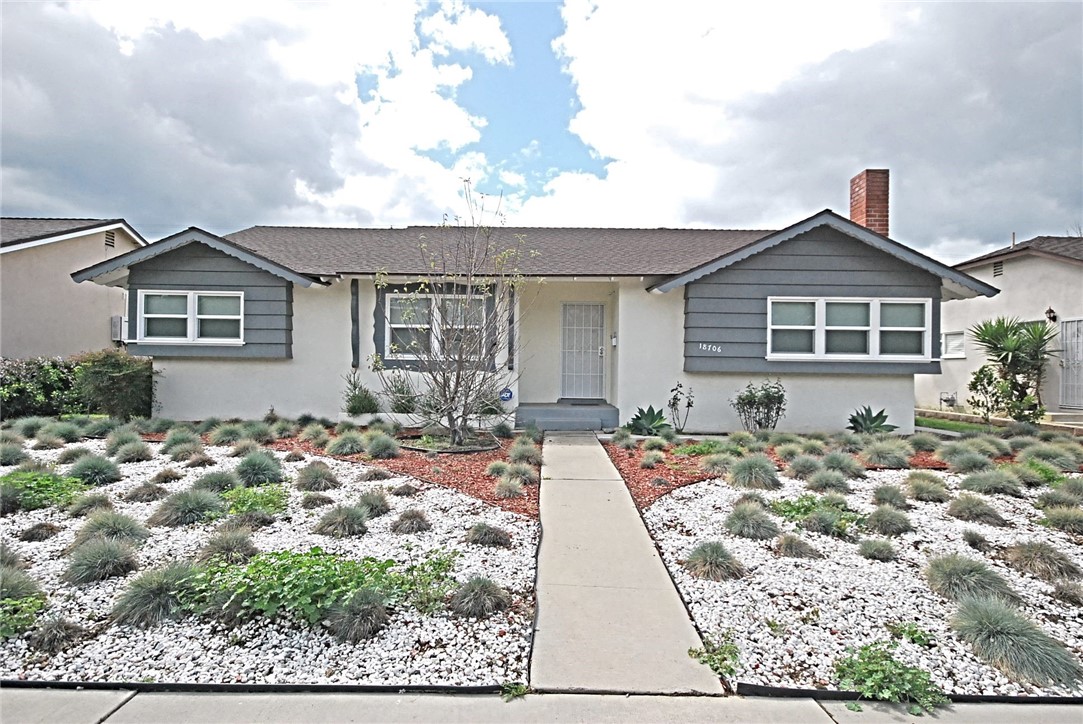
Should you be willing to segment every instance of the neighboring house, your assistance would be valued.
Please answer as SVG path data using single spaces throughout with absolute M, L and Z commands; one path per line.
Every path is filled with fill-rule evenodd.
M 923 406 L 937 407 L 941 393 L 957 396 L 959 404 L 964 404 L 969 394 L 967 389 L 972 373 L 987 361 L 968 331 L 974 324 L 1001 316 L 1017 318 L 1024 321 L 1052 320 L 1060 333 L 1053 346 L 1060 351 L 1049 367 L 1042 393 L 1043 402 L 1053 419 L 1083 420 L 1083 236 L 1039 236 L 955 265 L 956 269 L 1001 289 L 1001 293 L 992 299 L 978 297 L 944 305 L 942 313 L 943 340 L 942 371 L 940 375 L 918 378 L 917 401 Z
M 41 356 L 65 356 L 112 346 L 111 317 L 124 314 L 125 294 L 122 290 L 74 284 L 70 275 L 74 271 L 144 246 L 148 243 L 122 219 L 1 218 L 0 223 L 0 356 L 7 358 L 25 358 Z
M 516 370 L 510 403 L 520 424 L 533 419 L 544 429 L 611 427 L 628 420 L 638 407 L 663 407 L 678 380 L 696 394 L 688 429 L 698 431 L 735 430 L 741 426 L 729 402 L 748 383 L 780 378 L 789 398 L 781 430 L 841 429 L 857 405 L 885 408 L 902 431 L 913 429 L 914 375 L 939 372 L 940 300 L 996 294 L 996 289 L 827 210 L 779 231 L 555 228 L 504 229 L 506 240 L 520 233 L 528 253 L 519 268 L 529 281 L 516 300 L 514 357 L 502 349 L 496 362 Z M 380 387 L 365 361 L 373 352 L 393 360 L 387 341 L 395 334 L 425 334 L 424 327 L 386 318 L 383 310 L 394 303 L 395 287 L 430 272 L 417 248 L 421 234 L 437 245 L 439 228 L 351 229 L 256 226 L 221 238 L 194 228 L 73 274 L 75 280 L 122 287 L 129 291 L 130 351 L 155 357 L 162 414 L 179 419 L 261 415 L 271 407 L 281 414 L 335 415 L 342 406 L 343 375 L 357 366 L 370 388 Z M 854 183 L 855 209 L 868 202 L 886 233 L 887 172 L 863 172 Z M 865 194 L 865 175 L 880 183 L 879 194 Z M 376 284 L 385 273 L 391 288 Z

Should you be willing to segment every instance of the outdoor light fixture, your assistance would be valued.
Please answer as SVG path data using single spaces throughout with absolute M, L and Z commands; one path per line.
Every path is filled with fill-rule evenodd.
M 611 334 L 611 346 L 615 348 L 617 345 L 617 336 L 615 333 Z
M 1058 318 L 1056 313 L 1054 309 L 1050 305 L 1045 312 L 1045 316 L 1048 321 L 1052 323 L 1056 322 Z

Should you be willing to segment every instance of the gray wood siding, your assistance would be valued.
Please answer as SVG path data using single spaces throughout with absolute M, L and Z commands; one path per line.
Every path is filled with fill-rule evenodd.
M 293 300 L 293 286 L 290 282 L 203 244 L 193 243 L 153 258 L 131 267 L 128 280 L 129 298 L 128 302 L 129 336 L 134 339 L 137 335 L 139 290 L 216 291 L 244 292 L 244 345 L 239 346 L 142 344 L 132 343 L 128 348 L 133 354 L 160 357 L 211 357 L 277 359 L 292 358 Z
M 939 358 L 941 279 L 830 228 L 822 226 L 685 286 L 684 343 L 685 372 L 743 372 L 764 374 L 799 373 L 846 374 L 939 374 L 940 363 L 848 362 L 839 361 L 787 362 L 767 361 L 767 297 L 772 296 L 915 298 L 932 298 L 932 357 Z M 699 350 L 700 342 L 721 345 L 721 352 Z

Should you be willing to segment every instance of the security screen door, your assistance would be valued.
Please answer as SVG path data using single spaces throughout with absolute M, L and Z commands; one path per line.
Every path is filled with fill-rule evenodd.
M 604 304 L 564 303 L 562 315 L 562 398 L 599 399 L 604 398 Z
M 1063 321 L 1061 325 L 1061 357 L 1062 367 L 1061 390 L 1061 407 L 1072 408 L 1083 408 L 1083 319 Z

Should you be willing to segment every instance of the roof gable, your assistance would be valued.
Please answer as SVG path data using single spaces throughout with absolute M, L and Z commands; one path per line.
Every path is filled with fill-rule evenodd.
M 315 283 L 313 279 L 237 245 L 227 240 L 195 227 L 186 230 L 146 246 L 75 272 L 71 275 L 74 282 L 93 281 L 99 284 L 116 286 L 122 285 L 127 276 L 130 267 L 190 244 L 200 243 L 302 287 L 308 287 Z
M 820 226 L 828 226 L 848 236 L 940 278 L 944 293 L 943 299 L 969 298 L 981 295 L 992 296 L 998 293 L 997 289 L 838 215 L 828 209 L 811 217 L 681 274 L 673 275 L 649 288 L 650 292 L 665 293 L 739 262 Z
M 0 219 L 0 254 L 62 241 L 101 232 L 120 229 L 126 233 L 140 246 L 145 246 L 148 242 L 123 219 L 32 218 L 7 217 Z
M 1083 236 L 1039 236 L 971 259 L 955 265 L 955 269 L 963 269 L 972 268 L 996 261 L 1020 255 L 1030 255 L 1083 264 Z

